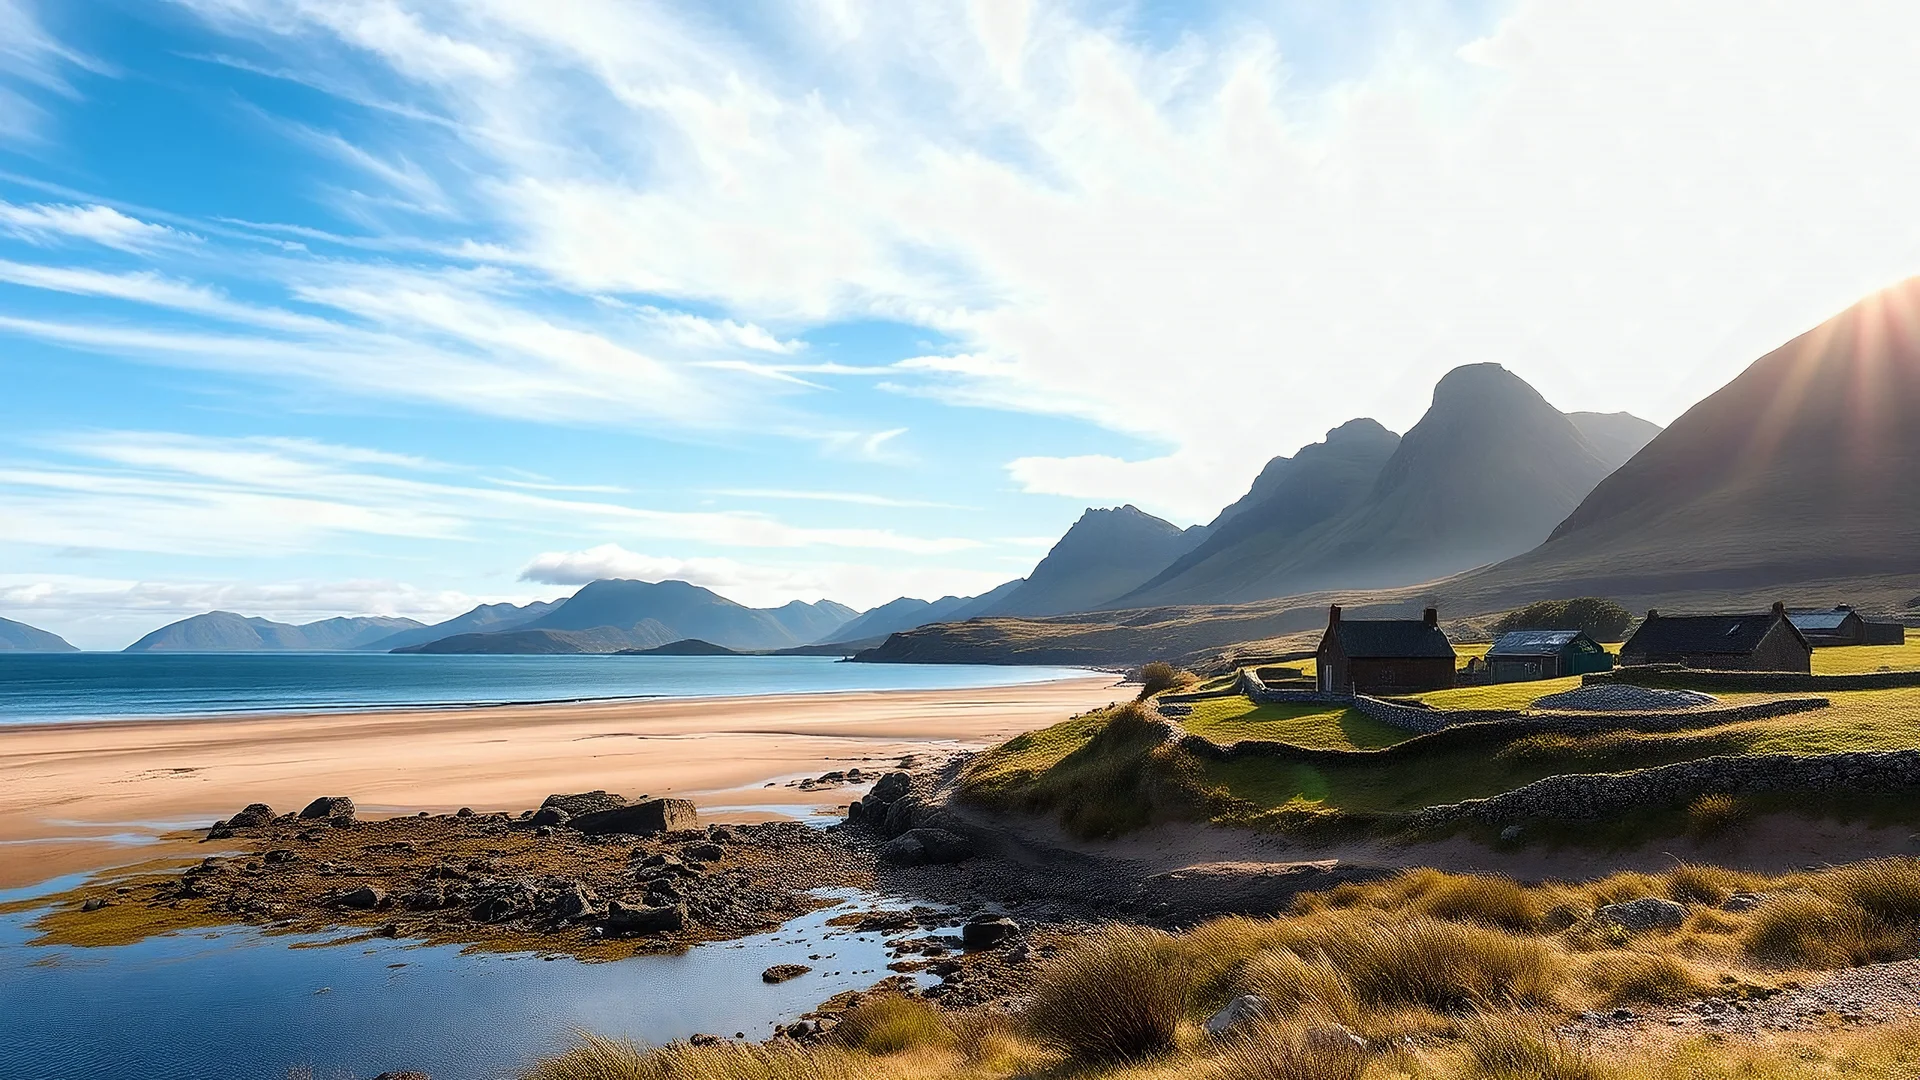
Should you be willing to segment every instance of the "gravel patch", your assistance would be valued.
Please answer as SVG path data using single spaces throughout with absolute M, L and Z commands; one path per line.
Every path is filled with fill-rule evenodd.
M 1686 690 L 1658 689 L 1619 684 L 1607 684 L 1583 687 L 1538 699 L 1532 707 L 1537 710 L 1595 711 L 1616 712 L 1652 712 L 1692 708 L 1716 704 L 1719 700 L 1712 695 Z
M 1684 1031 L 1712 1032 L 1752 1037 L 1766 1031 L 1826 1029 L 1838 1026 L 1882 1024 L 1920 1016 L 1920 960 L 1906 960 L 1841 970 L 1802 987 L 1790 987 L 1760 998 L 1712 997 L 1670 1007 L 1648 1007 L 1644 1012 L 1627 1009 L 1583 1014 L 1564 1029 L 1570 1034 L 1604 1043 L 1630 1044 L 1644 1037 L 1645 1029 L 1663 1026 Z

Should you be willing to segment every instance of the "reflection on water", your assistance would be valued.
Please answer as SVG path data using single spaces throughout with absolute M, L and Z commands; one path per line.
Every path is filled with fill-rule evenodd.
M 50 1078 L 139 1077 L 143 1080 L 285 1080 L 290 1067 L 307 1066 L 318 1079 L 371 1076 L 388 1069 L 419 1069 L 441 1080 L 508 1077 L 531 1059 L 564 1046 L 575 1029 L 659 1042 L 702 1032 L 760 1038 L 838 992 L 865 987 L 888 975 L 885 934 L 853 932 L 825 925 L 836 913 L 892 906 L 869 894 L 840 893 L 843 902 L 752 938 L 698 947 L 682 955 L 595 963 L 527 954 L 462 954 L 459 948 L 377 940 L 321 949 L 288 946 L 329 940 L 327 935 L 267 936 L 246 927 L 172 935 L 113 948 L 29 947 L 31 914 L 0 915 L 0 1076 Z M 814 972 L 782 984 L 766 985 L 759 974 L 775 963 L 809 964 Z M 67 886 L 47 881 L 35 893 Z

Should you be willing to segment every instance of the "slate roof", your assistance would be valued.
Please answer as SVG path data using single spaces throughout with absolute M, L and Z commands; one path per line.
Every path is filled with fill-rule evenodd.
M 1502 635 L 1495 641 L 1487 656 L 1491 658 L 1498 656 L 1521 656 L 1530 657 L 1558 655 L 1564 648 L 1584 632 L 1577 630 L 1515 630 Z
M 1453 658 L 1455 653 L 1444 632 L 1421 619 L 1399 620 L 1355 620 L 1342 618 L 1333 628 L 1339 639 L 1342 650 L 1349 659 Z
M 1771 612 L 1754 614 L 1689 615 L 1664 615 L 1644 622 L 1623 647 L 1621 652 L 1642 655 L 1749 655 L 1756 649 L 1773 623 L 1775 615 Z
M 1856 613 L 1850 609 L 1802 612 L 1790 612 L 1788 617 L 1795 627 L 1803 632 L 1834 632 L 1839 630 L 1848 618 L 1853 617 Z

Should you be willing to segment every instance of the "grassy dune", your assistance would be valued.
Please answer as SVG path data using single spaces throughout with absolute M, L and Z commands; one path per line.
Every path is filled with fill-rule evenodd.
M 1310 748 L 1369 749 L 1392 745 L 1409 737 L 1407 732 L 1378 722 L 1352 708 L 1305 704 L 1256 705 L 1243 695 L 1195 701 L 1191 716 L 1182 718 L 1181 725 L 1187 730 L 1221 744 L 1244 740 L 1273 740 Z
M 1079 936 L 1036 974 L 1031 996 L 1019 1012 L 943 1014 L 916 1000 L 880 997 L 858 1006 L 822 1045 L 639 1048 L 596 1038 L 526 1073 L 527 1080 L 844 1080 L 918 1077 L 940 1080 L 1209 1078 L 1213 1080 L 1767 1080 L 1774 1077 L 1910 1078 L 1920 1061 L 1920 1022 L 1869 1030 L 1769 1035 L 1743 1045 L 1680 1035 L 1653 1024 L 1627 1046 L 1591 1047 L 1553 1032 L 1580 1010 L 1629 1007 L 1648 1011 L 1709 995 L 1763 1003 L 1783 986 L 1806 983 L 1835 968 L 1911 955 L 1920 925 L 1920 862 L 1888 860 L 1772 879 L 1706 867 L 1681 866 L 1663 875 L 1621 874 L 1590 883 L 1524 886 L 1508 880 L 1416 870 L 1379 882 L 1302 896 L 1289 914 L 1272 919 L 1222 918 L 1177 935 L 1119 924 Z M 1686 904 L 1687 919 L 1676 929 L 1631 933 L 1594 915 L 1601 905 L 1650 896 Z M 1268 1016 L 1228 1039 L 1209 1039 L 1200 1023 L 1228 1000 L 1249 992 L 1268 1001 Z M 1717 906 L 1734 891 L 1760 892 L 1768 899 L 1737 913 Z M 1335 1023 L 1360 1037 L 1365 1045 L 1313 1035 Z

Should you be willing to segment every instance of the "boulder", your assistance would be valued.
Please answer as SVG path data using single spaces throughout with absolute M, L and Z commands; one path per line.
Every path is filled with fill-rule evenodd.
M 1683 924 L 1687 915 L 1686 906 L 1664 898 L 1649 896 L 1630 901 L 1602 906 L 1595 911 L 1596 920 L 1613 923 L 1631 932 L 1676 928 Z
M 542 803 L 542 809 L 556 809 L 570 817 L 604 810 L 617 809 L 628 805 L 626 797 L 601 790 L 581 793 L 549 795 Z
M 488 896 L 478 902 L 471 911 L 474 920 L 483 923 L 493 923 L 505 921 L 521 913 L 523 907 L 514 896 L 503 893 Z
M 270 824 L 275 815 L 269 806 L 263 803 L 255 803 L 249 805 L 226 822 L 226 826 L 231 829 L 257 828 Z
M 774 965 L 762 972 L 761 979 L 768 984 L 778 984 L 798 977 L 812 971 L 811 967 L 805 965 L 788 963 Z
M 608 905 L 604 926 L 611 933 L 656 933 L 682 930 L 686 925 L 687 913 L 684 905 L 662 906 L 635 905 L 614 901 Z
M 968 950 L 978 950 L 991 948 L 1018 935 L 1020 928 L 1014 920 L 1003 916 L 979 916 L 962 925 L 961 936 L 963 947 Z
M 384 890 L 370 885 L 363 885 L 341 896 L 339 901 L 342 906 L 359 910 L 373 910 L 381 907 L 388 902 L 388 896 Z
M 689 859 L 700 861 L 714 861 L 724 857 L 725 851 L 719 844 L 709 842 L 690 844 L 682 849 L 682 855 Z
M 912 829 L 880 846 L 877 853 L 881 859 L 900 865 L 942 864 L 959 862 L 973 856 L 974 850 L 972 843 L 962 836 L 940 829 Z
M 1212 1038 L 1220 1039 L 1241 1031 L 1268 1013 L 1267 1000 L 1258 995 L 1246 994 L 1233 999 L 1209 1018 L 1204 1025 L 1206 1033 Z
M 568 812 L 557 807 L 548 805 L 541 808 L 535 812 L 530 820 L 535 827 L 546 827 L 563 825 L 569 821 L 571 816 Z
M 265 852 L 262 858 L 265 863 L 271 865 L 282 864 L 294 861 L 297 857 L 297 853 L 291 849 L 285 848 L 276 848 Z
M 690 800 L 664 798 L 647 800 L 627 806 L 596 811 L 575 816 L 569 823 L 575 829 L 591 835 L 622 834 L 643 836 L 675 831 L 699 829 L 696 807 Z
M 908 794 L 911 786 L 911 775 L 905 772 L 896 771 L 885 774 L 877 781 L 869 794 L 872 799 L 881 803 L 890 803 Z
M 351 798 L 344 796 L 324 796 L 316 799 L 305 807 L 299 814 L 301 820 L 323 819 L 341 817 L 352 818 L 355 811 L 354 803 Z
M 571 920 L 583 918 L 598 914 L 598 901 L 592 892 L 579 883 L 574 883 L 561 892 L 555 904 L 555 911 L 563 918 Z
M 920 799 L 907 794 L 886 805 L 881 825 L 882 832 L 886 835 L 892 837 L 901 835 L 915 827 L 916 814 L 920 807 Z
M 374 1080 L 432 1080 L 428 1074 L 410 1070 L 384 1072 L 375 1077 Z

